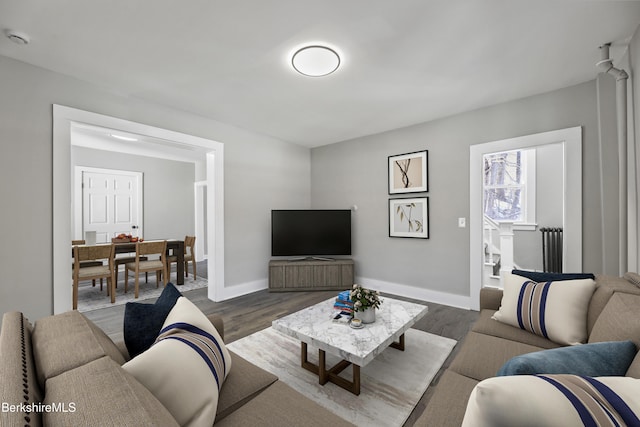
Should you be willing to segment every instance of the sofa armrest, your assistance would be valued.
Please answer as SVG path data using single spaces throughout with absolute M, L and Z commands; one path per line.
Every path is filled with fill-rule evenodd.
M 224 326 L 222 317 L 218 315 L 214 314 L 209 314 L 211 315 L 207 315 L 207 317 L 211 322 L 214 326 L 220 335 L 223 340 L 224 340 Z
M 482 287 L 480 293 L 480 308 L 481 310 L 485 309 L 498 310 L 500 307 L 503 293 L 502 289 L 487 287 Z

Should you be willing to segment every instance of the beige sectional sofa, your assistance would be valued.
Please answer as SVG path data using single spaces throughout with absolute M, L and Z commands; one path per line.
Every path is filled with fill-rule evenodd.
M 512 357 L 537 351 L 559 347 L 560 345 L 542 337 L 492 319 L 493 314 L 501 307 L 502 290 L 486 288 L 481 291 L 481 310 L 480 317 L 462 343 L 460 350 L 448 369 L 444 372 L 438 381 L 435 391 L 425 410 L 416 422 L 415 426 L 461 426 L 471 391 L 481 381 L 495 376 L 498 370 Z M 596 276 L 596 289 L 589 303 L 587 317 L 588 342 L 620 341 L 631 340 L 640 349 L 640 276 L 628 272 L 624 277 Z M 626 373 L 629 377 L 640 378 L 640 353 L 638 353 Z
M 3 317 L 0 339 L 0 402 L 3 406 L 0 412 L 0 426 L 178 426 L 177 422 L 158 399 L 121 366 L 129 359 L 124 344 L 115 345 L 103 331 L 76 310 L 38 320 L 33 326 L 20 312 L 6 313 Z M 220 391 L 215 426 L 346 426 L 351 425 L 281 382 L 273 375 L 232 353 L 232 368 Z M 208 316 L 218 331 L 223 335 L 223 326 L 220 318 Z

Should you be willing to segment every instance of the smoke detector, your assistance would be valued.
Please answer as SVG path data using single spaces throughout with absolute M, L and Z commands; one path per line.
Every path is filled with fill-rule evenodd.
M 17 44 L 24 45 L 28 44 L 30 41 L 30 39 L 28 35 L 24 33 L 18 32 L 11 30 L 6 30 L 5 33 L 8 38 L 12 41 Z

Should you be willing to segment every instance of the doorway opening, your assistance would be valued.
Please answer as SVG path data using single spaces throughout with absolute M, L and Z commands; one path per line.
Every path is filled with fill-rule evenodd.
M 167 158 L 177 155 L 193 156 L 197 155 L 201 159 L 207 195 L 206 240 L 214 243 L 209 245 L 207 262 L 208 276 L 208 297 L 215 302 L 224 289 L 224 209 L 223 202 L 224 152 L 222 143 L 190 135 L 125 120 L 58 105 L 54 105 L 53 120 L 53 312 L 58 313 L 70 310 L 72 305 L 71 268 L 72 261 L 69 246 L 72 236 L 72 181 L 71 150 L 74 131 L 80 128 L 101 128 L 139 137 L 140 144 L 133 144 L 129 141 L 119 141 L 120 147 L 124 152 L 141 155 L 151 152 L 162 151 Z
M 564 190 L 562 196 L 562 225 L 564 229 L 563 252 L 563 270 L 568 271 L 582 271 L 582 127 L 570 128 L 479 144 L 470 147 L 470 293 L 471 309 L 479 310 L 479 297 L 482 286 L 485 256 L 484 227 L 484 200 L 485 155 L 516 150 L 522 150 L 559 144 L 562 148 L 562 178 Z M 537 210 L 541 208 L 537 203 Z

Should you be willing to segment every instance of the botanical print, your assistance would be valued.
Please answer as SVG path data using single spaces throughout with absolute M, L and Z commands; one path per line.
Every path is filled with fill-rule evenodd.
M 395 231 L 416 232 L 423 232 L 423 224 L 420 218 L 422 218 L 422 211 L 423 207 L 422 205 L 418 205 L 414 202 L 409 203 L 398 203 L 396 206 L 396 210 L 394 218 Z
M 427 173 L 428 163 L 427 165 L 428 151 L 424 151 L 393 156 L 389 156 L 389 194 L 407 193 L 416 192 L 424 192 L 428 191 Z
M 425 238 L 429 237 L 428 211 L 429 209 L 428 198 L 399 199 L 389 199 L 389 233 L 390 237 L 404 237 Z
M 394 161 L 394 182 L 393 187 L 397 189 L 401 188 L 406 189 L 419 187 L 423 186 L 421 170 L 422 170 L 422 157 L 410 157 L 408 158 Z

